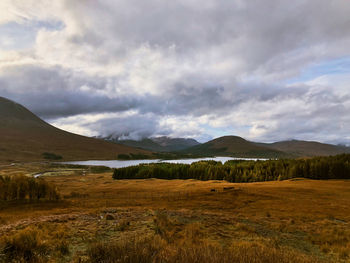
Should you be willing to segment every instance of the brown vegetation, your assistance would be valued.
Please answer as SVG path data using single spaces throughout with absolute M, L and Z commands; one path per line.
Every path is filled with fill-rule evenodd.
M 151 179 L 143 180 L 115 180 L 111 178 L 112 172 L 96 174 L 76 172 L 68 176 L 64 173 L 60 177 L 58 167 L 55 176 L 44 176 L 45 181 L 54 184 L 64 198 L 62 202 L 48 203 L 20 203 L 13 206 L 5 206 L 0 209 L 0 247 L 3 261 L 8 263 L 14 252 L 19 255 L 15 261 L 25 257 L 23 251 L 28 251 L 27 247 L 21 244 L 26 232 L 37 238 L 33 241 L 24 243 L 31 245 L 27 254 L 37 262 L 109 262 L 157 262 L 350 262 L 350 250 L 349 225 L 350 181 L 346 180 L 313 181 L 304 179 L 245 184 L 239 183 L 228 183 L 224 181 L 170 180 Z M 10 174 L 42 171 L 44 167 L 31 166 L 9 167 L 3 172 Z M 50 234 L 64 232 L 64 236 Z M 229 187 L 235 187 L 229 190 L 223 190 Z
M 0 200 L 7 201 L 12 201 L 27 200 L 31 201 L 36 200 L 41 200 L 41 199 L 53 201 L 59 199 L 59 195 L 54 185 L 48 183 L 42 179 L 36 179 L 24 176 L 0 176 Z
M 43 224 L 45 225 L 34 226 L 30 226 L 16 232 L 11 235 L 5 235 L 0 238 L 0 248 L 1 250 L 0 261 L 9 262 L 48 262 L 50 256 L 54 256 L 57 258 L 61 258 L 69 254 L 69 245 L 66 239 L 65 241 L 66 234 L 64 225 L 53 225 Z
M 256 262 L 254 263 L 273 262 L 279 263 L 288 262 L 320 262 L 309 256 L 299 254 L 294 251 L 287 248 L 281 249 L 274 244 L 264 244 L 260 242 L 237 241 L 225 246 L 215 241 L 209 239 L 202 225 L 197 223 L 187 224 L 182 228 L 178 227 L 178 222 L 173 222 L 163 213 L 158 213 L 154 220 L 155 226 L 155 233 L 147 237 L 126 239 L 116 242 L 110 243 L 103 241 L 93 242 L 88 249 L 89 262 L 138 262 L 142 263 L 155 262 L 179 263 L 184 262 L 192 263 L 209 262 L 215 263 L 224 262 L 238 262 L 245 263 Z M 179 231 L 174 231 L 177 227 Z

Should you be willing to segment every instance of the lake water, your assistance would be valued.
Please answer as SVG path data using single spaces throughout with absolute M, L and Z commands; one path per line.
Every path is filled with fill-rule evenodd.
M 81 161 L 67 162 L 64 163 L 68 164 L 84 165 L 95 166 L 106 166 L 112 168 L 120 168 L 132 166 L 141 164 L 156 163 L 173 163 L 190 164 L 194 162 L 203 161 L 201 160 L 206 161 L 210 160 L 219 161 L 223 163 L 230 160 L 254 160 L 252 161 L 261 160 L 265 160 L 267 159 L 249 158 L 244 158 L 224 157 L 214 157 L 210 158 L 202 158 L 188 159 L 166 160 L 155 159 L 151 160 L 96 160 Z

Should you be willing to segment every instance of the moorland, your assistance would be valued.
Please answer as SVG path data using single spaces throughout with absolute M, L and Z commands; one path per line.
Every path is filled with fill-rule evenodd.
M 60 196 L 59 200 L 46 199 L 1 201 L 0 219 L 1 247 L 0 259 L 4 262 L 109 262 L 348 262 L 350 258 L 350 214 L 349 210 L 350 194 L 350 180 L 313 180 L 302 178 L 296 178 L 280 181 L 244 183 L 231 183 L 221 180 L 200 181 L 193 179 L 184 180 L 144 179 L 134 179 L 116 180 L 112 179 L 113 171 L 103 167 L 93 168 L 42 163 L 29 163 L 2 167 L 1 176 L 30 176 L 39 172 L 48 171 L 43 177 L 35 180 L 43 180 L 48 184 L 55 187 Z

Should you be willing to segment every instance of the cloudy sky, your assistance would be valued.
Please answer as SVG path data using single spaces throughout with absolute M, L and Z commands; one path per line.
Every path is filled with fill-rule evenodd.
M 90 136 L 113 134 L 122 138 L 138 138 L 162 135 L 177 137 L 191 137 L 203 142 L 212 138 L 230 134 L 253 140 L 267 142 L 290 139 L 318 140 L 324 142 L 350 144 L 350 0 L 297 0 L 293 1 L 269 0 L 205 0 L 176 0 L 172 1 L 150 0 L 0 0 L 0 95 L 19 102 L 53 125 L 73 132 Z

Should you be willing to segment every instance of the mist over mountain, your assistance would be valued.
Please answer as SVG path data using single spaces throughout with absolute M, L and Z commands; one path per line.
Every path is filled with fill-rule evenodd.
M 162 152 L 173 152 L 183 150 L 196 145 L 201 144 L 194 139 L 188 138 L 172 138 L 165 136 L 158 137 L 144 138 L 140 140 L 128 140 L 116 138 L 111 136 L 110 137 L 103 138 L 111 141 L 121 144 L 139 148 L 146 149 L 151 151 Z

